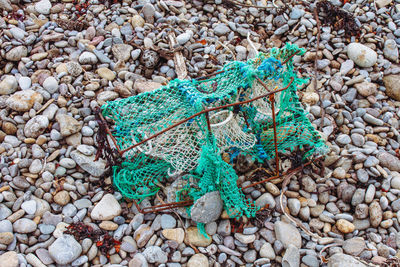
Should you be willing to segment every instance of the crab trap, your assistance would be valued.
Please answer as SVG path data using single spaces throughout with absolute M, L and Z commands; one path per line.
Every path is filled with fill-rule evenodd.
M 127 198 L 139 201 L 156 194 L 165 180 L 170 177 L 178 177 L 185 181 L 174 197 L 176 202 L 151 207 L 141 212 L 152 212 L 182 206 L 188 206 L 208 192 L 219 191 L 226 211 L 232 219 L 245 215 L 252 218 L 259 209 L 252 200 L 246 199 L 241 189 L 237 185 L 238 176 L 229 162 L 224 161 L 222 155 L 229 155 L 230 162 L 239 155 L 251 156 L 260 162 L 276 158 L 275 175 L 267 180 L 279 177 L 279 152 L 286 152 L 300 147 L 304 152 L 304 160 L 327 153 L 327 147 L 308 119 L 296 93 L 297 88 L 305 84 L 306 80 L 299 78 L 293 68 L 292 56 L 305 53 L 295 45 L 287 44 L 281 49 L 274 48 L 268 53 L 259 53 L 257 57 L 246 62 L 233 61 L 225 64 L 222 70 L 206 77 L 189 80 L 174 80 L 158 89 L 123 99 L 108 102 L 102 106 L 98 115 L 100 127 L 98 137 L 99 148 L 99 154 L 106 158 L 112 166 L 114 186 Z

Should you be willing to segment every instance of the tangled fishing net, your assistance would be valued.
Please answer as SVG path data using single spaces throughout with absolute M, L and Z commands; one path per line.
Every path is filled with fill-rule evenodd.
M 302 86 L 306 81 L 298 77 L 293 69 L 292 56 L 296 53 L 301 55 L 305 52 L 294 45 L 288 44 L 280 49 L 273 49 L 268 53 L 260 53 L 256 58 L 243 62 L 234 61 L 226 64 L 220 73 L 206 80 L 174 80 L 161 88 L 124 99 L 109 102 L 101 107 L 102 116 L 113 121 L 113 135 L 122 154 L 122 163 L 112 166 L 115 186 L 125 197 L 141 201 L 146 197 L 154 195 L 159 189 L 159 185 L 169 176 L 179 175 L 191 180 L 190 186 L 184 187 L 177 195 L 177 201 L 191 199 L 195 201 L 208 192 L 219 191 L 227 212 L 232 217 L 248 216 L 253 217 L 258 209 L 253 201 L 247 199 L 237 185 L 238 177 L 231 165 L 222 160 L 221 153 L 229 153 L 231 160 L 240 154 L 249 155 L 261 162 L 275 157 L 273 116 L 275 112 L 278 152 L 300 148 L 305 151 L 304 157 L 326 153 L 327 147 L 309 121 L 296 93 L 298 87 Z M 255 101 L 249 101 L 237 106 L 231 104 L 252 99 L 283 87 L 289 87 L 271 97 L 263 97 Z M 258 79 L 264 82 L 268 89 L 263 86 Z M 174 126 L 183 120 L 186 122 Z M 152 140 L 145 140 L 156 135 Z

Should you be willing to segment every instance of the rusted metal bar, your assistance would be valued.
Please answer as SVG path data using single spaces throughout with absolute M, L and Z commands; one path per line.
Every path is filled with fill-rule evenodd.
M 208 74 L 205 75 L 196 79 L 198 81 L 204 80 L 210 77 L 220 74 L 225 72 L 225 70 L 221 70 L 223 71 L 219 71 Z
M 211 128 L 210 120 L 209 117 L 209 113 L 207 112 L 206 111 L 205 116 L 206 120 L 209 133 L 211 134 L 212 133 Z
M 111 131 L 108 126 L 108 125 L 100 110 L 99 115 L 100 119 L 105 122 L 106 131 L 108 135 L 109 135 L 113 142 L 118 152 L 119 154 L 120 152 L 120 151 L 119 147 L 115 138 L 112 134 Z M 107 141 L 108 143 L 108 140 Z
M 300 53 L 300 50 L 297 51 L 289 57 L 284 61 L 283 60 L 282 64 L 285 64 L 292 58 L 297 54 Z
M 278 154 L 277 135 L 276 123 L 275 104 L 275 98 L 273 93 L 270 97 L 271 106 L 272 112 L 273 128 L 274 140 L 275 153 L 276 171 L 276 175 L 279 176 L 279 158 Z
M 285 176 L 294 172 L 296 172 L 303 169 L 304 167 L 316 162 L 317 161 L 321 160 L 323 157 L 324 156 L 320 156 L 311 161 L 309 161 L 301 166 L 298 167 L 294 169 L 290 170 L 285 173 L 281 175 L 275 175 L 271 177 L 265 179 L 261 181 L 255 182 L 244 187 L 242 187 L 242 190 L 245 189 L 256 186 L 256 185 L 260 184 L 276 179 L 280 177 Z
M 144 214 L 151 213 L 159 212 L 161 211 L 170 209 L 175 208 L 188 206 L 193 204 L 193 202 L 192 200 L 176 202 L 169 203 L 157 205 L 141 208 L 140 207 L 134 199 L 133 202 L 139 212 Z
M 209 112 L 234 106 L 246 104 L 257 100 L 268 96 L 285 90 L 288 89 L 294 80 L 293 76 L 288 84 L 288 85 L 283 88 L 273 91 L 274 92 L 269 92 L 263 95 L 258 96 L 254 98 L 239 102 L 229 104 L 217 107 L 206 109 L 178 122 L 171 126 L 145 139 L 140 142 L 129 147 L 119 152 L 122 157 L 122 154 L 129 150 L 134 148 L 148 141 L 153 139 L 158 136 L 184 123 L 194 118 L 207 112 Z

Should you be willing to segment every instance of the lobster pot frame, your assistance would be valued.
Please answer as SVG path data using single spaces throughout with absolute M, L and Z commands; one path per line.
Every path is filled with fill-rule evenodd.
M 222 154 L 228 154 L 231 160 L 240 155 L 250 155 L 261 162 L 275 157 L 276 161 L 275 166 L 279 169 L 278 152 L 296 147 L 307 149 L 305 157 L 316 152 L 322 154 L 326 152 L 324 143 L 308 119 L 296 93 L 298 87 L 306 82 L 293 69 L 292 56 L 305 52 L 294 45 L 288 44 L 283 48 L 273 49 L 268 53 L 260 53 L 257 57 L 246 62 L 228 62 L 221 70 L 210 77 L 188 80 L 175 80 L 153 91 L 109 102 L 102 106 L 100 116 L 114 124 L 112 134 L 108 127 L 104 129 L 111 136 L 118 154 L 120 164 L 113 166 L 114 183 L 124 197 L 139 200 L 155 195 L 166 178 L 193 177 L 194 184 L 184 189 L 184 198 L 176 201 L 195 201 L 211 191 L 218 191 L 229 215 L 237 218 L 243 215 L 254 216 L 258 208 L 252 200 L 248 200 L 237 185 L 238 176 L 232 166 L 222 159 Z M 109 149 L 102 154 L 108 155 L 113 152 Z

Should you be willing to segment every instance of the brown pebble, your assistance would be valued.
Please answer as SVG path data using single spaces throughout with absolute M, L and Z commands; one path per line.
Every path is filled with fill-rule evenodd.
M 24 138 L 24 143 L 29 144 L 34 144 L 36 140 L 33 138 L 26 138 L 25 140 Z
M 41 135 L 36 139 L 36 144 L 40 145 L 40 146 L 47 142 L 47 138 L 45 136 Z
M 40 220 L 41 220 L 41 216 L 38 216 L 34 217 L 33 221 L 37 224 L 39 224 Z
M 9 122 L 4 122 L 2 126 L 2 130 L 8 135 L 13 135 L 17 132 L 17 128 L 13 123 Z
M 10 186 L 6 185 L 8 186 L 2 186 L 0 189 L 0 193 L 6 191 L 10 189 Z
M 69 203 L 70 199 L 70 196 L 68 192 L 64 190 L 59 192 L 53 197 L 54 202 L 58 204 L 59 205 L 63 206 Z
M 118 224 L 115 223 L 111 221 L 102 221 L 99 225 L 100 228 L 107 231 L 113 231 L 117 229 L 118 228 Z

